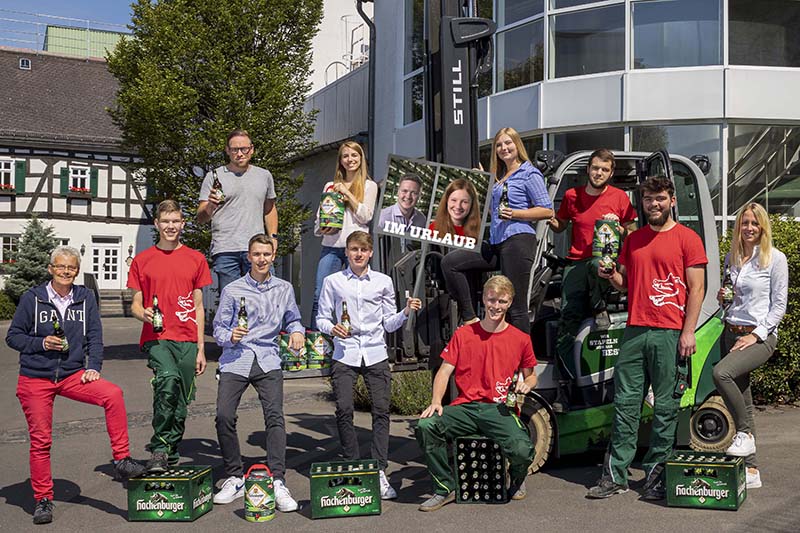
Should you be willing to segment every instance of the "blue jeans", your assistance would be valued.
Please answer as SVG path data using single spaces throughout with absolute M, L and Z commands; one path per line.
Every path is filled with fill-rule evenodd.
M 317 330 L 316 320 L 318 309 L 318 304 L 321 290 L 324 279 L 329 275 L 338 272 L 348 265 L 348 261 L 345 252 L 345 248 L 338 248 L 322 246 L 321 253 L 316 275 L 316 281 L 310 326 L 310 329 Z
M 250 271 L 251 266 L 248 260 L 246 251 L 238 252 L 223 252 L 212 256 L 214 272 L 217 274 L 219 283 L 219 294 L 221 294 L 223 288 L 230 283 L 241 277 L 246 273 Z

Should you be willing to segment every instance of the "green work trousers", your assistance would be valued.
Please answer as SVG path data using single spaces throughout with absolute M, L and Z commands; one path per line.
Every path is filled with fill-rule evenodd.
M 500 445 L 509 461 L 509 467 L 512 483 L 524 480 L 533 457 L 534 449 L 527 429 L 520 419 L 503 404 L 475 402 L 452 406 L 445 406 L 441 416 L 437 415 L 420 420 L 416 428 L 416 437 L 420 446 L 433 481 L 435 494 L 447 495 L 456 488 L 456 482 L 452 466 L 448 460 L 447 442 L 463 436 L 480 435 L 488 438 Z
M 575 378 L 576 369 L 574 363 L 574 344 L 581 322 L 595 312 L 604 308 L 604 296 L 609 287 L 609 282 L 597 275 L 599 258 L 594 257 L 587 259 L 574 261 L 565 267 L 562 278 L 561 313 L 558 328 L 556 352 L 559 360 L 557 365 L 559 373 L 556 379 L 565 378 Z
M 166 452 L 172 461 L 179 457 L 177 447 L 183 436 L 188 405 L 195 397 L 195 366 L 198 349 L 196 343 L 164 340 L 146 342 L 143 348 L 148 354 L 148 367 L 153 370 L 154 376 L 151 382 L 153 390 L 153 417 L 152 424 L 154 432 L 147 449 L 152 452 Z
M 622 342 L 618 359 L 614 369 L 614 415 L 611 440 L 605 471 L 615 483 L 627 486 L 627 469 L 633 460 L 637 447 L 637 441 L 643 398 L 650 384 L 654 394 L 653 421 L 649 447 L 642 461 L 642 466 L 648 476 L 657 465 L 665 463 L 672 451 L 675 438 L 680 399 L 674 397 L 678 377 L 677 368 L 677 348 L 680 330 L 628 326 L 626 330 Z

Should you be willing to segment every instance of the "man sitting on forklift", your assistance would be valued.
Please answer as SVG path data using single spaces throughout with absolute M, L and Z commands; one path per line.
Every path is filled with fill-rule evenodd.
M 592 257 L 592 250 L 595 222 L 601 219 L 617 220 L 628 232 L 635 229 L 636 212 L 625 192 L 609 184 L 615 170 L 615 157 L 609 149 L 598 149 L 591 154 L 587 168 L 587 185 L 572 188 L 566 191 L 557 213 L 547 222 L 554 232 L 562 233 L 572 221 L 571 246 L 567 257 L 568 263 L 562 276 L 561 311 L 558 332 L 555 378 L 558 383 L 558 395 L 552 406 L 556 412 L 565 412 L 569 410 L 568 394 L 570 379 L 574 378 L 567 364 L 573 353 L 575 340 L 580 324 L 587 316 L 587 309 L 594 313 L 596 325 L 600 328 L 608 328 L 610 321 L 606 309 L 605 294 L 609 287 L 608 281 L 597 276 L 599 258 Z

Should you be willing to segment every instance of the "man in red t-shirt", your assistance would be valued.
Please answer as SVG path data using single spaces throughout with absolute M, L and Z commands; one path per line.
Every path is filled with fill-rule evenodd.
M 533 456 L 533 447 L 525 425 L 504 403 L 510 387 L 522 395 L 526 394 L 535 386 L 537 378 L 533 371 L 536 361 L 529 336 L 507 323 L 505 317 L 514 296 L 514 286 L 506 276 L 494 276 L 485 283 L 483 293 L 485 315 L 482 321 L 463 326 L 456 330 L 448 345 L 442 353 L 442 364 L 434 379 L 431 405 L 421 414 L 415 433 L 434 483 L 434 495 L 420 506 L 420 511 L 435 511 L 455 499 L 454 491 L 456 483 L 447 455 L 447 441 L 462 436 L 479 434 L 494 440 L 501 446 L 509 461 L 512 499 L 519 500 L 527 496 L 524 481 Z M 443 407 L 442 400 L 453 372 L 459 395 L 450 405 Z M 519 374 L 525 378 L 513 384 L 513 376 Z
M 569 189 L 564 195 L 557 213 L 548 223 L 555 233 L 563 232 L 571 222 L 571 247 L 567 256 L 568 263 L 562 276 L 561 313 L 559 321 L 555 378 L 559 386 L 558 396 L 553 405 L 555 412 L 565 412 L 569 410 L 568 391 L 569 379 L 575 378 L 571 363 L 574 351 L 575 337 L 583 320 L 594 312 L 598 328 L 607 328 L 609 324 L 604 295 L 610 286 L 607 281 L 597 276 L 599 258 L 592 257 L 592 246 L 596 221 L 602 219 L 617 221 L 628 231 L 635 229 L 636 212 L 625 192 L 609 184 L 614 172 L 615 162 L 613 153 L 607 149 L 598 149 L 591 154 L 587 168 L 588 181 L 586 185 Z
M 619 264 L 610 274 L 599 272 L 617 288 L 628 291 L 628 321 L 614 370 L 614 416 L 611 440 L 604 467 L 604 474 L 597 486 L 591 488 L 587 496 L 591 498 L 605 498 L 628 491 L 627 469 L 635 456 L 642 402 L 649 382 L 652 386 L 654 395 L 653 422 L 649 448 L 641 462 L 646 475 L 643 498 L 657 501 L 665 497 L 663 465 L 671 453 L 674 442 L 681 393 L 678 358 L 689 358 L 696 350 L 695 330 L 704 297 L 706 256 L 701 239 L 694 231 L 672 219 L 671 208 L 675 205 L 674 186 L 669 179 L 662 177 L 650 177 L 640 187 L 644 209 L 649 224 L 633 233 L 625 240 L 618 260 Z
M 155 373 L 152 382 L 154 398 L 153 435 L 147 449 L 153 454 L 147 466 L 150 472 L 165 472 L 170 464 L 176 464 L 179 458 L 177 447 L 183 436 L 188 403 L 195 397 L 195 376 L 203 373 L 206 367 L 204 351 L 204 312 L 201 289 L 212 282 L 206 259 L 202 254 L 180 243 L 180 233 L 186 224 L 179 206 L 174 200 L 165 200 L 158 205 L 155 215 L 155 224 L 160 238 L 156 245 L 138 254 L 131 264 L 127 286 L 135 291 L 132 302 L 132 314 L 144 323 L 139 344 L 148 355 L 148 366 Z M 155 300 L 163 317 L 163 330 L 155 332 L 153 328 Z

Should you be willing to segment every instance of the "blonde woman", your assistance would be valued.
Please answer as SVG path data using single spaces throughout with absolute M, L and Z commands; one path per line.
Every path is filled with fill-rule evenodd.
M 759 203 L 749 203 L 741 209 L 736 218 L 730 253 L 725 257 L 725 266 L 730 269 L 734 290 L 734 300 L 725 311 L 725 328 L 721 341 L 722 354 L 727 354 L 713 369 L 713 380 L 733 417 L 736 431 L 732 445 L 725 451 L 729 455 L 745 457 L 747 488 L 757 488 L 763 486 L 756 462 L 755 433 L 752 396 L 750 386 L 750 373 L 763 364 L 772 356 L 777 344 L 777 327 L 786 311 L 788 296 L 788 268 L 786 256 L 773 246 L 771 225 L 766 210 Z M 722 304 L 723 289 L 719 290 L 718 298 Z
M 317 271 L 311 321 L 311 329 L 316 330 L 316 320 L 319 296 L 324 278 L 348 265 L 345 251 L 346 239 L 353 232 L 359 230 L 369 232 L 368 225 L 373 217 L 378 191 L 377 184 L 369 178 L 367 164 L 362 146 L 354 141 L 346 141 L 339 148 L 335 175 L 333 180 L 326 183 L 323 192 L 338 192 L 343 196 L 345 207 L 344 221 L 341 229 L 329 228 L 321 228 L 319 209 L 316 216 L 314 234 L 322 238 L 322 249 Z
M 500 270 L 514 285 L 516 295 L 507 314 L 509 323 L 527 334 L 530 330 L 527 305 L 528 289 L 537 241 L 534 226 L 536 221 L 549 219 L 555 214 L 541 173 L 530 161 L 519 134 L 512 128 L 501 128 L 494 137 L 490 172 L 495 176 L 491 191 L 491 212 L 490 243 L 484 242 L 480 254 L 458 250 L 447 254 L 442 261 L 442 268 L 450 296 L 457 302 L 462 323 L 469 324 L 478 321 L 473 303 L 473 297 L 469 282 L 468 272 Z M 507 202 L 500 203 L 505 189 Z

